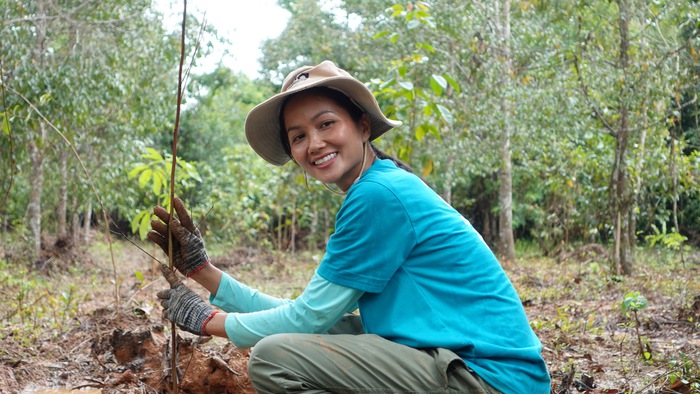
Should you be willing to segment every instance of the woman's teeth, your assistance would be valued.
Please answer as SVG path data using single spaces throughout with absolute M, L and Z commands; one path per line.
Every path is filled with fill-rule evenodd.
M 314 162 L 315 165 L 320 165 L 325 163 L 329 161 L 337 156 L 337 153 L 334 153 Z

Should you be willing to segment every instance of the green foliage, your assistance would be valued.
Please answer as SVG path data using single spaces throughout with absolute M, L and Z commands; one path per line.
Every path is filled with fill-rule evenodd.
M 129 179 L 138 178 L 138 184 L 141 189 L 150 191 L 153 198 L 147 198 L 155 204 L 160 205 L 169 210 L 170 206 L 170 189 L 169 185 L 172 168 L 172 154 L 162 155 L 153 148 L 147 148 L 141 156 L 146 162 L 135 163 L 128 174 Z M 192 188 L 203 181 L 194 165 L 179 158 L 176 162 L 178 167 L 175 173 L 175 182 L 180 187 L 179 192 L 186 194 L 189 188 Z M 141 239 L 144 240 L 150 228 L 150 223 L 152 219 L 152 206 L 138 212 L 131 221 L 131 228 L 134 233 L 138 232 Z
M 12 335 L 15 340 L 28 346 L 36 340 L 42 333 L 49 332 L 54 336 L 59 335 L 69 328 L 68 324 L 73 318 L 81 313 L 81 304 L 87 299 L 87 295 L 81 291 L 72 283 L 65 281 L 59 285 L 35 273 L 29 271 L 25 268 L 11 267 L 6 260 L 0 258 L 0 294 L 7 302 L 0 304 L 0 313 L 3 317 L 3 326 L 9 329 L 3 334 Z
M 177 192 L 186 202 L 210 237 L 239 245 L 289 249 L 293 233 L 299 247 L 321 248 L 333 228 L 333 217 L 341 201 L 329 196 L 311 179 L 309 191 L 294 164 L 277 169 L 258 159 L 245 144 L 243 125 L 248 110 L 274 93 L 283 76 L 297 66 L 330 59 L 369 84 L 387 115 L 405 124 L 375 142 L 381 148 L 403 159 L 491 240 L 498 234 L 498 180 L 504 98 L 512 105 L 513 223 L 517 237 L 552 254 L 578 243 L 609 243 L 613 238 L 610 185 L 615 158 L 615 127 L 619 121 L 620 102 L 628 105 L 631 132 L 625 167 L 638 240 L 676 251 L 698 242 L 693 236 L 700 228 L 700 156 L 698 152 L 697 69 L 700 39 L 696 33 L 698 9 L 688 2 L 631 3 L 629 65 L 626 73 L 619 68 L 619 11 L 616 3 L 515 3 L 510 13 L 512 74 L 503 83 L 497 9 L 492 2 L 399 3 L 383 0 L 351 0 L 327 4 L 308 0 L 281 2 L 292 15 L 283 34 L 264 43 L 262 65 L 265 77 L 255 81 L 222 67 L 203 75 L 191 75 L 181 120 L 178 153 L 183 162 L 195 164 L 201 183 L 194 177 L 178 181 Z M 33 20 L 43 2 L 4 2 L 5 22 L 1 30 L 4 83 L 21 93 L 66 134 L 84 161 L 105 204 L 114 215 L 130 218 L 142 236 L 151 217 L 147 212 L 165 192 L 169 176 L 165 152 L 170 150 L 179 32 L 168 32 L 143 1 L 108 1 L 70 13 L 68 3 L 43 8 L 46 18 Z M 39 118 L 18 95 L 9 92 L 0 114 L 3 123 L 0 141 L 3 192 L 9 188 L 9 169 L 16 171 L 7 201 L 1 209 L 4 227 L 27 227 L 25 216 L 33 185 L 28 143 L 35 143 L 41 151 L 45 173 L 42 219 L 46 231 L 52 233 L 62 187 L 67 189 L 70 212 L 83 212 L 93 199 L 76 161 L 67 156 L 67 177 L 58 176 L 66 146 L 52 133 L 41 135 Z M 163 163 L 139 156 L 149 148 L 161 153 Z M 187 42 L 193 45 L 199 26 L 192 17 Z M 216 42 L 217 36 L 205 35 L 201 50 Z M 37 31 L 46 31 L 44 47 L 38 45 Z M 14 147 L 10 158 L 10 130 Z M 99 22 L 120 20 L 120 25 Z M 33 27 L 32 20 L 46 29 Z
M 664 221 L 662 224 L 662 228 L 660 231 L 656 226 L 652 226 L 656 234 L 652 235 L 648 235 L 645 237 L 651 247 L 654 247 L 657 243 L 661 243 L 663 245 L 667 248 L 675 251 L 680 250 L 688 239 L 687 237 L 675 231 L 673 228 L 671 232 L 666 232 L 666 224 Z
M 649 361 L 652 357 L 652 351 L 650 342 L 646 337 L 641 335 L 639 330 L 640 322 L 638 316 L 638 312 L 644 309 L 648 306 L 648 300 L 637 291 L 633 291 L 625 294 L 621 306 L 622 311 L 629 317 L 629 312 L 632 312 L 635 322 L 634 328 L 635 328 L 638 341 L 638 350 L 643 359 Z
M 671 385 L 680 383 L 680 387 L 688 388 L 690 393 L 700 392 L 700 363 L 690 355 L 681 352 L 678 358 L 671 359 L 669 362 L 669 366 L 673 369 L 669 374 L 669 378 Z
M 633 291 L 625 294 L 623 300 L 621 304 L 622 311 L 627 314 L 631 312 L 635 313 L 646 308 L 648 305 L 648 300 L 637 291 Z
M 409 130 L 409 134 L 393 132 L 389 137 L 392 142 L 392 150 L 401 161 L 419 163 L 423 178 L 447 179 L 438 183 L 449 182 L 454 170 L 451 163 L 458 155 L 449 145 L 461 136 L 453 134 L 462 127 L 454 111 L 461 110 L 460 104 L 463 81 L 458 79 L 456 69 L 443 65 L 459 61 L 449 55 L 444 43 L 439 39 L 440 31 L 436 24 L 444 15 L 432 10 L 428 2 L 419 2 L 407 6 L 396 4 L 386 10 L 393 23 L 372 37 L 376 40 L 388 40 L 393 46 L 396 57 L 390 60 L 389 74 L 385 78 L 373 77 L 371 81 L 379 101 L 389 103 L 386 107 L 387 116 L 402 120 Z M 421 145 L 421 152 L 415 150 L 416 142 Z M 439 149 L 443 145 L 448 145 L 446 152 Z

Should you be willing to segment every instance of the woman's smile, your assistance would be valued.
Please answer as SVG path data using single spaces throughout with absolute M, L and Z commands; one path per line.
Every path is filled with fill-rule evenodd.
M 337 152 L 334 152 L 318 160 L 314 161 L 314 164 L 317 166 L 321 166 L 329 162 L 333 159 L 338 156 Z

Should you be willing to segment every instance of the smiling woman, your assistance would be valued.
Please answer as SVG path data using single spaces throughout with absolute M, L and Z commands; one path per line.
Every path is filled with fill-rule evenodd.
M 386 118 L 368 87 L 328 60 L 317 65 L 300 67 L 285 78 L 281 92 L 256 106 L 246 117 L 245 131 L 248 142 L 259 156 L 278 167 L 292 160 L 307 174 L 339 189 L 344 198 L 322 260 L 301 295 L 295 299 L 276 298 L 254 290 L 212 265 L 200 234 L 179 198 L 172 201 L 179 219 L 171 218 L 161 206 L 154 211 L 161 221 L 154 221 L 148 237 L 166 251 L 169 247 L 167 222 L 173 234 L 173 266 L 208 290 L 214 309 L 168 271 L 166 277 L 172 288 L 157 293 L 167 318 L 193 334 L 227 337 L 239 348 L 251 348 L 248 376 L 258 392 L 456 392 L 549 394 L 550 378 L 541 353 L 542 346 L 530 326 L 517 293 L 496 258 L 472 225 L 400 162 L 373 146 L 372 141 L 402 123 Z
M 251 78 L 259 77 L 259 65 L 258 60 L 261 56 L 260 45 L 264 40 L 276 37 L 283 31 L 289 18 L 289 13 L 277 5 L 276 0 L 236 1 L 199 0 L 195 2 L 188 2 L 188 11 L 206 18 L 207 23 L 215 28 L 220 36 L 225 42 L 219 42 L 212 48 L 212 53 L 205 58 L 195 72 L 204 73 L 213 71 L 219 62 L 235 71 L 242 72 Z M 182 0 L 156 0 L 154 4 L 157 10 L 163 14 L 165 18 L 166 28 L 179 31 L 183 4 Z

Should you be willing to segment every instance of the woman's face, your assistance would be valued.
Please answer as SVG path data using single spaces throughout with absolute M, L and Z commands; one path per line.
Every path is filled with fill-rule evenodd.
M 336 184 L 342 191 L 347 191 L 360 174 L 363 155 L 363 143 L 369 140 L 370 132 L 370 122 L 368 117 L 364 114 L 359 124 L 352 119 L 347 111 L 325 96 L 313 93 L 301 93 L 290 98 L 285 107 L 283 117 L 292 156 L 302 169 L 315 178 L 327 184 Z M 371 158 L 367 157 L 367 163 L 371 163 Z

